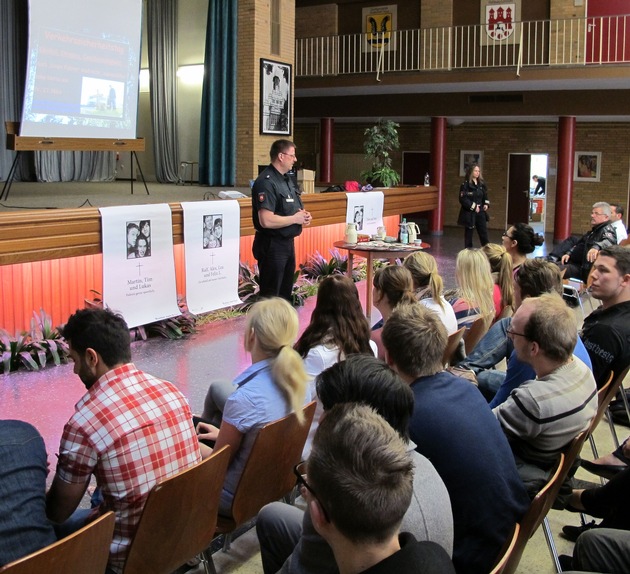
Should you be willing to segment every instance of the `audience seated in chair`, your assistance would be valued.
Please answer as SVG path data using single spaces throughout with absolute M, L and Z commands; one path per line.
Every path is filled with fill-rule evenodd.
M 399 435 L 387 422 L 368 406 L 349 403 L 337 405 L 327 413 L 316 434 L 312 451 L 307 463 L 298 467 L 295 471 L 315 529 L 330 545 L 340 574 L 415 573 L 420 571 L 429 574 L 454 574 L 455 571 L 446 551 L 434 542 L 415 540 L 412 534 L 400 532 L 401 521 L 412 498 L 414 466 L 405 444 Z
M 533 253 L 536 247 L 543 245 L 544 241 L 544 236 L 534 232 L 532 227 L 524 223 L 519 222 L 509 227 L 502 235 L 502 244 L 512 259 L 513 271 L 517 270 L 527 258 L 527 255 Z
M 344 275 L 332 275 L 322 280 L 319 284 L 316 304 L 311 316 L 310 322 L 294 347 L 303 359 L 305 368 L 310 380 L 310 398 L 316 398 L 315 379 L 323 371 L 332 365 L 352 354 L 360 353 L 376 356 L 378 347 L 370 338 L 370 327 L 363 311 L 356 286 L 352 279 Z M 307 458 L 310 448 L 323 409 L 318 399 L 314 421 L 311 427 L 304 451 L 304 458 Z
M 454 310 L 459 328 L 463 326 L 470 327 L 474 321 L 480 317 L 484 318 L 489 327 L 495 316 L 495 310 L 493 296 L 493 284 L 490 263 L 482 251 L 478 249 L 464 249 L 458 253 L 456 260 L 456 275 L 457 289 L 446 297 Z
M 604 519 L 598 526 L 594 522 L 581 526 L 565 526 L 563 530 L 565 537 L 577 541 L 574 551 L 572 563 L 569 556 L 563 558 L 563 568 L 596 572 L 620 574 L 630 572 L 630 469 L 626 469 L 612 478 L 609 482 L 602 486 L 589 489 L 574 490 L 570 499 L 571 507 L 595 517 Z
M 519 360 L 514 350 L 512 342 L 506 333 L 513 318 L 507 317 L 494 324 L 471 353 L 459 366 L 473 370 L 477 377 L 479 388 L 486 398 L 490 400 L 490 407 L 494 408 L 505 401 L 513 390 L 526 381 L 535 378 L 535 374 L 531 366 Z M 560 272 L 556 266 L 549 262 L 539 259 L 526 259 L 514 274 L 514 306 L 517 310 L 523 300 L 550 292 L 562 294 L 562 281 Z M 590 357 L 579 338 L 573 352 L 590 368 L 591 364 Z M 507 359 L 507 371 L 495 370 L 494 366 L 504 359 Z
M 630 249 L 618 246 L 612 246 L 601 250 L 592 268 L 590 291 L 592 297 L 601 301 L 603 305 L 585 318 L 580 335 L 591 358 L 594 375 L 599 386 L 605 384 L 611 372 L 620 373 L 630 364 Z
M 450 496 L 455 527 L 453 561 L 458 573 L 485 574 L 490 570 L 505 541 L 529 505 L 529 500 L 518 474 L 508 441 L 484 399 L 475 387 L 468 382 L 443 370 L 442 359 L 447 340 L 446 332 L 442 323 L 435 315 L 421 305 L 404 305 L 394 311 L 382 329 L 387 363 L 410 385 L 415 397 L 415 404 L 410 426 L 410 437 L 417 445 L 417 450 L 432 462 L 445 484 Z
M 404 267 L 397 265 L 389 265 L 379 269 L 376 273 L 373 280 L 373 296 L 374 306 L 378 309 L 383 319 L 372 328 L 372 339 L 376 344 L 378 348 L 378 359 L 384 359 L 384 351 L 381 340 L 382 332 L 382 326 L 398 304 L 412 304 L 416 302 L 413 285 L 413 279 L 409 270 Z
M 249 311 L 245 335 L 245 349 L 252 357 L 252 365 L 234 380 L 235 389 L 222 383 L 213 383 L 206 396 L 203 419 L 215 420 L 217 415 L 221 417 L 220 427 L 206 422 L 198 422 L 199 440 L 215 442 L 215 449 L 227 444 L 231 446 L 231 456 L 219 507 L 219 515 L 229 516 L 235 491 L 259 429 L 267 423 L 283 418 L 292 411 L 303 421 L 302 406 L 311 400 L 307 382 L 308 378 L 302 359 L 293 348 L 298 332 L 298 318 L 295 309 L 284 299 L 272 298 L 257 302 Z M 204 458 L 212 452 L 212 448 L 202 443 L 201 451 Z M 226 398 L 223 404 L 215 400 L 217 395 Z
M 494 284 L 493 293 L 493 298 L 495 310 L 495 315 L 494 320 L 497 320 L 501 315 L 506 307 L 512 307 L 514 295 L 513 276 L 513 267 L 511 257 L 504 246 L 492 243 L 488 243 L 480 249 L 487 257 L 491 267 L 492 276 Z
M 74 413 L 64 428 L 60 444 L 56 473 L 47 497 L 47 513 L 49 518 L 58 523 L 65 522 L 77 508 L 94 473 L 104 502 L 92 513 L 114 510 L 116 520 L 108 567 L 115 573 L 120 573 L 149 492 L 157 482 L 199 462 L 201 457 L 188 402 L 175 385 L 158 379 L 137 369 L 131 361 L 129 329 L 123 318 L 106 309 L 87 308 L 72 314 L 61 333 L 68 342 L 75 371 L 88 390 L 76 405 Z M 61 526 L 68 533 L 83 526 L 89 518 L 90 510 L 77 510 L 69 522 Z
M 402 520 L 402 529 L 413 534 L 416 539 L 433 541 L 441 546 L 451 556 L 453 543 L 453 522 L 448 492 L 436 470 L 426 458 L 414 450 L 415 444 L 409 442 L 408 423 L 413 410 L 413 394 L 407 385 L 382 361 L 366 355 L 354 355 L 322 372 L 317 381 L 318 395 L 326 411 L 341 403 L 361 403 L 374 408 L 400 435 L 407 444 L 414 467 L 413 496 L 409 507 Z M 315 574 L 334 570 L 334 558 L 330 546 L 314 529 L 309 511 L 303 512 L 294 506 L 278 502 L 267 505 L 259 514 L 256 525 L 261 548 L 261 555 L 265 574 L 278 572 L 289 573 Z
M 617 239 L 617 244 L 621 244 L 621 242 L 626 240 L 628 236 L 627 230 L 623 221 L 624 208 L 621 204 L 615 203 L 610 203 L 611 211 L 611 223 L 615 230 Z
M 591 222 L 592 228 L 579 239 L 576 244 L 563 254 L 560 260 L 560 267 L 565 270 L 564 278 L 577 278 L 586 283 L 593 262 L 601 249 L 617 244 L 617 238 L 616 231 L 611 222 L 611 208 L 609 204 L 604 202 L 598 202 L 593 205 L 591 213 Z
M 418 251 L 411 254 L 404 259 L 403 264 L 411 273 L 416 297 L 419 302 L 436 313 L 445 326 L 449 336 L 458 330 L 457 320 L 453 309 L 443 296 L 443 281 L 438 272 L 437 263 L 431 255 L 423 251 Z
M 536 298 L 527 298 L 517 310 L 507 331 L 519 360 L 532 366 L 537 378 L 525 382 L 511 392 L 507 400 L 493 410 L 508 438 L 516 459 L 519 473 L 532 497 L 546 482 L 549 469 L 556 463 L 558 456 L 574 437 L 587 428 L 596 412 L 598 403 L 597 388 L 592 372 L 582 361 L 573 355 L 577 337 L 577 325 L 574 313 L 568 308 L 559 295 L 548 293 Z
M 55 542 L 56 538 L 53 528 L 46 515 L 46 501 L 45 497 L 47 469 L 47 458 L 44 440 L 36 429 L 26 422 L 14 420 L 0 420 L 0 567 L 34 552 Z

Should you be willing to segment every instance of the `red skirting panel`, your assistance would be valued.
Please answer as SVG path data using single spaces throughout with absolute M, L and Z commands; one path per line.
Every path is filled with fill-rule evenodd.
M 41 308 L 52 317 L 53 325 L 61 325 L 76 309 L 85 307 L 85 300 L 95 298 L 94 290 L 102 295 L 102 255 L 87 256 L 0 266 L 0 327 L 12 334 L 29 330 L 34 312 L 39 313 Z M 318 252 L 329 260 L 333 242 L 344 239 L 345 223 L 325 226 L 306 229 L 296 241 L 296 257 L 298 264 L 306 261 L 311 254 Z M 183 243 L 174 246 L 177 293 L 183 296 L 186 291 L 184 249 Z M 240 260 L 251 265 L 256 264 L 251 252 L 253 236 L 243 236 L 240 241 Z M 385 217 L 385 224 L 389 235 L 397 235 L 399 216 Z

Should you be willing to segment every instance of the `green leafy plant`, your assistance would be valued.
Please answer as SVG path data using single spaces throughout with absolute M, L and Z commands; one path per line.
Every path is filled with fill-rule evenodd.
M 44 366 L 50 360 L 57 366 L 68 361 L 69 349 L 67 342 L 63 339 L 57 327 L 53 327 L 51 318 L 42 308 L 39 313 L 34 312 L 31 321 L 31 329 L 30 334 L 34 347 L 44 352 L 45 356 L 45 361 Z
M 309 257 L 306 263 L 300 265 L 300 269 L 304 276 L 310 279 L 319 280 L 324 277 L 336 274 L 345 274 L 347 270 L 347 256 L 342 256 L 338 250 L 330 250 L 331 259 L 327 260 L 317 251 Z
M 361 177 L 364 178 L 373 185 L 380 184 L 385 187 L 390 187 L 400 183 L 400 175 L 392 167 L 392 161 L 391 152 L 398 149 L 400 145 L 397 131 L 400 125 L 390 120 L 385 120 L 381 118 L 375 125 L 365 130 L 364 135 L 364 145 L 365 157 L 372 160 L 372 168 L 361 173 Z
M 41 362 L 41 355 L 36 352 L 34 357 L 31 343 L 30 336 L 25 333 L 18 335 L 13 339 L 6 331 L 0 329 L 0 348 L 3 373 L 5 374 L 17 370 L 21 365 L 29 370 L 39 370 Z

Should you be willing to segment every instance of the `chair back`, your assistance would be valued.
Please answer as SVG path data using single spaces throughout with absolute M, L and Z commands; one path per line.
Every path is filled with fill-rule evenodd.
M 529 508 L 523 517 L 520 524 L 513 547 L 500 572 L 504 574 L 513 574 L 516 570 L 528 541 L 540 525 L 551 507 L 556 497 L 558 491 L 562 483 L 560 479 L 563 470 L 565 459 L 565 455 L 561 454 L 556 467 L 547 483 L 536 495 L 532 501 Z
M 254 517 L 263 506 L 273 501 L 277 501 L 292 490 L 296 483 L 293 467 L 301 461 L 301 455 L 315 413 L 316 401 L 313 401 L 304 407 L 304 422 L 300 424 L 294 412 L 261 428 L 256 438 L 240 479 L 235 491 L 232 509 L 232 521 L 219 518 L 219 532 L 231 531 L 237 526 Z
M 514 311 L 512 307 L 508 305 L 506 305 L 502 310 L 501 312 L 496 318 L 494 322 L 496 322 L 502 319 L 507 318 L 512 316 Z
M 221 493 L 230 456 L 230 448 L 227 444 L 200 463 L 156 484 L 147 498 L 137 530 L 130 547 L 127 559 L 123 570 L 124 574 L 170 574 L 187 561 L 203 551 L 211 544 L 216 528 L 219 499 Z
M 621 387 L 630 369 L 629 365 L 616 377 L 614 376 L 614 372 L 611 371 L 610 376 L 606 384 L 599 389 L 598 394 L 598 406 L 597 411 L 591 422 L 589 429 L 589 434 L 592 434 L 603 417 L 610 403 L 614 398 Z
M 465 346 L 465 351 L 466 355 L 469 355 L 488 329 L 488 325 L 482 316 L 474 321 L 469 329 L 463 334 L 463 338 Z
M 447 367 L 450 363 L 466 330 L 466 327 L 462 327 L 462 328 L 448 336 L 448 341 L 443 356 L 443 365 Z
M 512 536 L 506 540 L 503 549 L 502 549 L 497 562 L 493 569 L 491 570 L 490 574 L 502 574 L 516 546 L 520 530 L 520 526 L 517 522 L 513 529 Z
M 53 574 L 104 574 L 107 565 L 113 533 L 115 520 L 114 513 L 110 511 L 72 534 L 40 550 L 6 565 L 0 569 L 1 574 L 39 574 L 45 572 Z

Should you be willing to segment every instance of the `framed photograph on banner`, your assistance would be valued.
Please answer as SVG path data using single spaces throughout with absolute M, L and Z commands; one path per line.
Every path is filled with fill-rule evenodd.
M 260 134 L 291 135 L 292 111 L 291 107 L 292 97 L 292 65 L 261 58 L 260 63 Z
M 574 181 L 599 182 L 601 175 L 601 152 L 589 152 L 580 151 L 575 152 L 574 167 Z
M 465 176 L 468 169 L 471 164 L 477 163 L 482 171 L 483 173 L 483 151 L 473 150 L 460 150 L 460 159 L 459 176 Z

